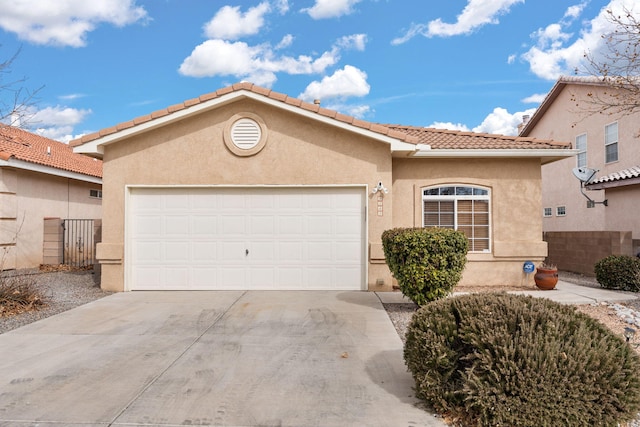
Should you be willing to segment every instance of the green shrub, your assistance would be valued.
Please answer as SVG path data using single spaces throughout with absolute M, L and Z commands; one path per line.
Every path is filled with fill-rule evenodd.
M 517 426 L 611 426 L 634 418 L 640 408 L 640 358 L 626 342 L 594 319 L 567 306 L 546 299 L 500 293 L 487 293 L 458 296 L 433 302 L 419 309 L 414 316 L 407 332 L 404 354 L 406 364 L 415 381 L 416 395 L 438 411 L 460 420 L 466 425 Z
M 640 291 L 640 258 L 623 255 L 611 255 L 597 262 L 594 267 L 597 280 L 603 288 L 612 289 L 616 289 L 636 292 Z
M 460 279 L 466 262 L 466 256 L 468 248 L 468 240 L 462 232 L 440 228 L 396 228 L 383 232 L 382 239 L 384 252 L 387 264 L 396 279 L 403 294 L 417 304 L 422 305 L 448 295 Z

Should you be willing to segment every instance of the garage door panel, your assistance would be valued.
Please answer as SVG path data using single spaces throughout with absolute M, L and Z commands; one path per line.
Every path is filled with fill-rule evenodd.
M 211 215 L 196 215 L 191 218 L 191 223 L 192 235 L 195 239 L 210 236 L 215 236 L 217 233 L 217 216 Z
M 278 228 L 280 236 L 295 235 L 302 235 L 304 232 L 304 219 L 300 216 L 286 215 L 282 215 L 278 217 Z
M 245 217 L 238 214 L 233 215 L 225 215 L 221 217 L 221 227 L 218 234 L 225 235 L 240 235 L 244 236 L 246 232 Z
M 304 247 L 304 243 L 299 241 L 281 241 L 277 243 L 279 258 L 284 259 L 291 261 L 301 261 L 304 255 L 303 251 Z
M 145 236 L 158 236 L 162 234 L 162 218 L 158 215 L 140 215 L 133 220 L 134 237 Z
M 329 215 L 318 215 L 314 216 L 309 216 L 306 220 L 307 229 L 306 230 L 306 234 L 311 235 L 324 235 L 331 234 L 332 230 L 332 217 Z
M 243 261 L 246 257 L 246 251 L 247 249 L 245 241 L 229 241 L 227 242 L 223 241 L 219 243 L 221 248 L 220 254 L 218 258 L 223 261 Z
M 312 263 L 324 262 L 328 262 L 332 261 L 333 257 L 332 242 L 328 241 L 308 241 L 306 244 L 306 248 L 308 255 L 307 259 Z
M 180 242 L 165 242 L 163 246 L 164 252 L 164 260 L 166 263 L 177 264 L 188 262 L 190 258 L 190 250 L 191 246 L 190 242 L 184 241 Z
M 192 286 L 196 289 L 214 289 L 218 286 L 217 280 L 217 276 L 218 272 L 217 268 L 197 266 L 192 269 L 192 274 L 191 278 L 192 282 Z
M 199 264 L 205 262 L 209 262 L 217 259 L 218 255 L 217 246 L 218 246 L 217 242 L 206 241 L 204 242 L 196 241 L 191 243 L 193 260 Z
M 359 245 L 350 241 L 346 242 L 334 242 L 335 254 L 335 261 L 339 263 L 351 263 L 356 262 L 361 260 L 361 256 L 358 251 Z
M 268 188 L 191 188 L 133 188 L 127 210 L 130 225 L 126 259 L 128 267 L 128 289 L 364 289 L 365 236 L 364 211 L 367 199 L 363 188 Z
M 181 238 L 184 236 L 189 234 L 189 226 L 190 218 L 186 215 L 179 215 L 173 216 L 166 216 L 164 219 L 164 236 L 177 236 Z
M 162 247 L 160 242 L 154 241 L 136 241 L 133 246 L 134 257 L 143 263 L 148 264 L 160 264 L 162 261 Z
M 265 235 L 272 236 L 276 231 L 276 218 L 272 215 L 258 215 L 250 217 L 250 223 L 249 232 L 252 236 L 256 236 Z

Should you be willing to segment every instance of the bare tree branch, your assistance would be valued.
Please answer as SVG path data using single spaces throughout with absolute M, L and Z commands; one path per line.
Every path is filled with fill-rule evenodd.
M 28 78 L 24 77 L 14 80 L 5 81 L 7 77 L 12 73 L 12 65 L 19 55 L 21 50 L 19 48 L 18 51 L 8 59 L 0 64 L 0 123 L 23 127 L 33 118 L 34 112 L 34 107 L 38 100 L 37 95 L 44 86 L 42 86 L 34 90 L 30 90 L 24 86 Z

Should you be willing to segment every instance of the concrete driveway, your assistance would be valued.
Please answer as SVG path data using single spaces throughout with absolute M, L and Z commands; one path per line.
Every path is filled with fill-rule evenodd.
M 118 293 L 64 313 L 0 335 L 0 426 L 39 425 L 113 426 L 126 425 L 163 426 L 186 425 L 267 426 L 445 426 L 442 420 L 416 406 L 412 390 L 413 382 L 404 365 L 401 343 L 376 294 L 364 292 L 140 292 Z

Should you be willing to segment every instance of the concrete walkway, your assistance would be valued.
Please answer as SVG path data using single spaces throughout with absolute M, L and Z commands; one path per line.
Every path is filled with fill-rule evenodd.
M 569 304 L 590 304 L 604 302 L 621 302 L 634 300 L 639 298 L 638 293 L 608 290 L 604 289 L 578 285 L 562 281 L 559 281 L 554 290 L 544 291 L 535 289 L 524 291 L 513 291 L 508 293 L 528 295 L 539 297 L 547 298 L 560 303 Z M 401 292 L 393 292 L 391 293 L 377 293 L 383 303 L 411 303 Z
M 0 335 L 0 425 L 7 427 L 70 425 L 81 426 L 167 426 L 190 425 L 263 426 L 445 426 L 442 420 L 417 406 L 412 390 L 413 381 L 404 364 L 401 341 L 375 293 L 354 292 L 140 292 L 118 293 L 66 312 Z

